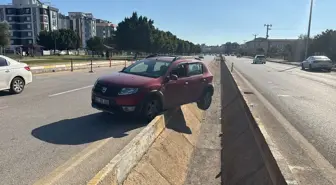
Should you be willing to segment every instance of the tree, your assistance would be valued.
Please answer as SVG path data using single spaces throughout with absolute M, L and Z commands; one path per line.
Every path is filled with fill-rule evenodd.
M 142 52 L 163 53 L 179 53 L 177 54 L 189 53 L 187 54 L 194 53 L 202 51 L 201 50 L 200 46 L 184 40 L 177 38 L 175 35 L 168 31 L 164 31 L 160 30 L 154 26 L 154 21 L 144 16 L 139 16 L 135 11 L 130 18 L 126 17 L 123 21 L 118 24 L 118 28 L 115 34 L 115 43 L 118 49 L 123 50 Z
M 288 44 L 286 44 L 283 51 L 283 56 L 284 54 L 285 59 L 288 59 L 292 58 L 293 54 L 292 45 Z
M 332 30 L 328 29 L 315 36 L 310 43 L 308 53 L 309 55 L 313 55 L 317 54 L 320 55 L 324 55 L 328 56 L 331 60 L 336 60 L 336 30 Z
M 104 46 L 103 39 L 99 38 L 101 37 L 94 36 L 96 37 L 93 37 L 86 41 L 87 49 L 88 49 L 94 52 L 101 52 L 103 51 L 105 47 Z M 93 56 L 93 53 L 92 54 Z
M 265 52 L 263 48 L 259 48 L 256 50 L 257 54 L 264 54 L 264 52 Z
M 61 29 L 59 30 L 55 30 L 51 32 L 47 31 L 41 31 L 38 36 L 37 40 L 38 44 L 43 46 L 48 50 L 54 49 L 61 50 L 65 50 L 78 49 L 80 46 L 80 39 L 78 35 L 73 30 L 67 29 Z
M 9 45 L 10 43 L 10 33 L 9 24 L 6 22 L 0 22 L 0 53 L 2 50 L 1 48 L 3 48 Z

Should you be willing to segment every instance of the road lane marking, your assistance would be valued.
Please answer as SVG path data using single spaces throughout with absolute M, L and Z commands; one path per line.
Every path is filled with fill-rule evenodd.
M 51 185 L 55 183 L 56 182 L 70 171 L 80 164 L 86 159 L 89 157 L 105 145 L 111 138 L 110 138 L 99 141 L 97 141 L 93 143 L 76 155 L 57 168 L 49 174 L 45 176 L 33 184 L 36 185 Z
M 93 85 L 91 85 L 83 87 L 70 90 L 58 93 L 50 95 L 48 96 L 51 97 L 52 97 L 65 94 L 77 91 L 89 88 L 93 87 Z
M 290 95 L 282 94 L 280 94 L 276 96 L 280 97 L 290 97 Z
M 2 106 L 1 108 L 0 106 L 0 110 L 8 108 L 10 106 Z

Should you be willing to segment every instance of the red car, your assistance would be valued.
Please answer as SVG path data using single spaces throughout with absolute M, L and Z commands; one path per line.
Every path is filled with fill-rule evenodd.
M 92 90 L 92 107 L 102 111 L 115 114 L 126 113 L 131 113 L 139 115 L 148 120 L 152 120 L 156 116 L 163 111 L 172 108 L 185 104 L 196 102 L 200 109 L 205 110 L 209 108 L 211 104 L 214 88 L 212 84 L 213 76 L 205 64 L 199 59 L 191 57 L 182 57 L 160 56 L 152 55 L 126 67 L 122 71 L 113 73 L 109 75 L 98 78 Z

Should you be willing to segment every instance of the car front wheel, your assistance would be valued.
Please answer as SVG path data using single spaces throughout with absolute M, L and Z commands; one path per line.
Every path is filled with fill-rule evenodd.
M 17 77 L 13 79 L 11 83 L 10 90 L 11 93 L 17 94 L 21 93 L 24 89 L 25 85 L 25 83 L 23 79 L 19 77 Z
M 198 108 L 202 110 L 206 110 L 211 106 L 212 100 L 212 93 L 209 91 L 207 91 L 197 103 Z
M 160 112 L 160 103 L 157 99 L 153 98 L 154 99 L 150 99 L 146 101 L 144 105 L 142 110 L 142 114 L 141 116 L 148 121 L 150 121 L 154 119 Z

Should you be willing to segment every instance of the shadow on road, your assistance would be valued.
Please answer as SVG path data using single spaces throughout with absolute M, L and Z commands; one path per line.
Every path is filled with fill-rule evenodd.
M 5 91 L 0 91 L 0 97 L 5 96 L 11 96 L 15 94 L 11 93 L 7 90 Z
M 127 132 L 144 126 L 148 123 L 142 121 L 136 120 L 136 118 L 131 118 L 118 117 L 104 113 L 96 113 L 89 115 L 72 119 L 63 120 L 36 128 L 31 133 L 34 137 L 43 141 L 50 143 L 62 145 L 77 145 L 94 142 L 100 140 L 111 137 L 116 138 L 120 138 L 128 135 Z
M 167 125 L 166 128 L 171 129 L 177 132 L 187 134 L 192 134 L 192 132 L 190 128 L 186 125 L 186 121 L 183 113 L 180 107 L 174 110 L 168 111 L 165 114 L 165 121 Z M 174 114 L 171 116 L 169 116 L 169 114 Z

